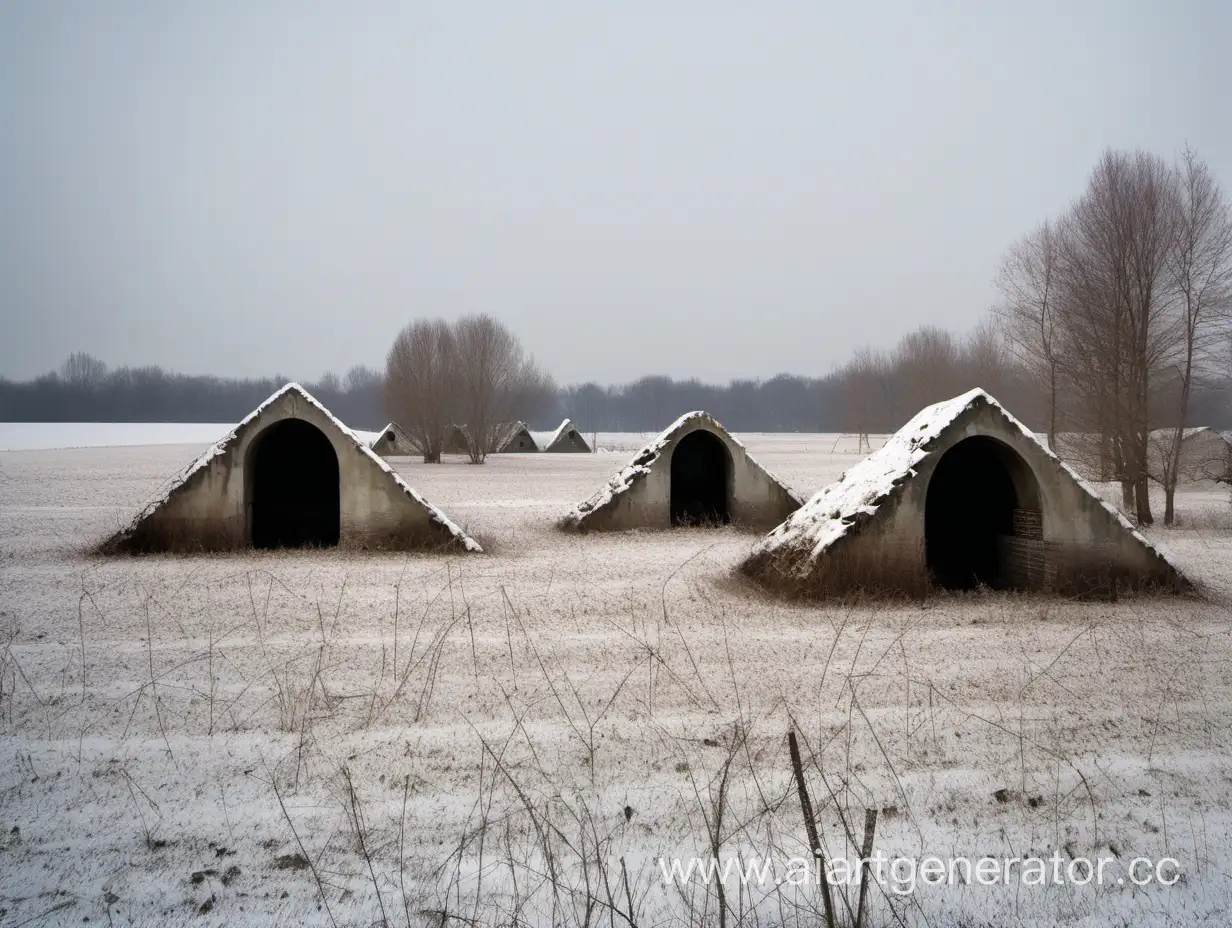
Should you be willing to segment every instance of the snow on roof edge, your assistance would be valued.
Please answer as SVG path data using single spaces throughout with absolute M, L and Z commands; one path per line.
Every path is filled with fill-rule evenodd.
M 147 504 L 119 534 L 127 534 L 158 509 L 193 476 L 225 452 L 241 431 L 276 401 L 288 393 L 295 392 L 319 411 L 383 471 L 392 477 L 397 485 L 408 495 L 427 510 L 430 519 L 440 525 L 461 542 L 466 550 L 475 553 L 483 553 L 482 547 L 446 515 L 414 489 L 354 432 L 297 382 L 289 382 L 277 390 L 246 416 L 222 438 L 174 477 L 157 497 Z
M 1061 468 L 1139 542 L 1179 572 L 1164 548 L 1149 541 L 1119 510 L 1104 499 L 1084 480 L 985 390 L 977 387 L 958 396 L 925 407 L 889 438 L 882 447 L 845 472 L 838 480 L 821 489 L 798 510 L 759 541 L 752 549 L 752 555 L 800 546 L 805 539 L 811 541 L 809 560 L 816 558 L 849 533 L 860 516 L 871 517 L 915 474 L 915 466 L 932 452 L 923 448 L 934 440 L 960 416 L 982 400 L 999 413 L 1029 441 Z
M 720 429 L 728 439 L 742 451 L 750 465 L 783 488 L 799 506 L 804 502 L 796 491 L 771 474 L 749 453 L 745 445 L 741 442 L 710 414 L 702 410 L 695 410 L 683 414 L 639 450 L 628 463 L 590 497 L 570 510 L 561 521 L 566 524 L 578 524 L 581 520 L 611 504 L 616 497 L 628 491 L 648 474 L 669 441 L 692 420 L 703 419 Z

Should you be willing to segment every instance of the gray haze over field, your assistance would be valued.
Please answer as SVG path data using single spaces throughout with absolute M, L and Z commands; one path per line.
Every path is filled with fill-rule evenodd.
M 886 345 L 926 321 L 963 331 L 984 315 L 999 254 L 1014 239 L 1076 197 L 1102 148 L 1143 146 L 1170 158 L 1187 140 L 1232 187 L 1232 5 L 1158 2 L 917 4 L 727 3 L 223 3 L 18 0 L 0 9 L 0 376 L 29 377 L 84 349 L 113 365 L 154 363 L 187 372 L 310 377 L 358 363 L 380 366 L 396 331 L 413 316 L 489 312 L 508 323 L 560 381 L 621 381 L 652 372 L 714 380 L 788 372 L 822 375 L 860 344 Z

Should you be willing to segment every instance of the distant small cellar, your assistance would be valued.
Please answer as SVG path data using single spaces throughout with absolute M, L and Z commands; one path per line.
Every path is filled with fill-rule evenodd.
M 740 442 L 709 414 L 699 411 L 682 416 L 645 447 L 598 492 L 563 517 L 559 527 L 570 530 L 616 530 L 634 528 L 702 527 L 736 523 L 755 526 L 772 525 L 802 505 L 799 497 L 754 461 Z
M 496 438 L 491 449 L 493 453 L 533 453 L 539 451 L 538 445 L 524 422 L 519 421 L 505 424 L 496 430 Z
M 375 453 L 383 457 L 400 456 L 410 456 L 420 453 L 420 449 L 414 440 L 396 422 L 389 422 L 372 441 L 370 446 Z
M 589 453 L 592 449 L 570 419 L 565 419 L 556 430 L 544 443 L 543 451 L 550 453 Z
M 336 546 L 402 550 L 432 547 L 477 552 L 483 549 L 450 519 L 411 488 L 380 457 L 300 386 L 290 383 L 270 397 L 232 431 L 173 480 L 169 489 L 139 513 L 132 523 L 99 545 L 102 553 L 173 551 L 217 551 L 247 548 L 330 547 Z
M 922 596 L 935 589 L 963 591 L 981 588 L 1114 596 L 1121 590 L 1156 588 L 1181 591 L 1189 588 L 1184 578 L 1122 515 L 1101 499 L 987 393 L 977 390 L 923 410 L 878 450 L 817 494 L 758 544 L 741 569 L 767 586 L 789 594 L 822 597 L 861 592 Z

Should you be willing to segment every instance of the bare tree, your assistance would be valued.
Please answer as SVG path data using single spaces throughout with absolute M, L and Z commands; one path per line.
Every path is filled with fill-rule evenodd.
M 1125 505 L 1133 508 L 1141 525 L 1153 522 L 1147 484 L 1151 393 L 1154 378 L 1167 364 L 1176 342 L 1165 271 L 1176 228 L 1175 174 L 1167 163 L 1151 154 L 1107 151 L 1096 166 L 1086 190 L 1062 224 L 1059 255 L 1063 290 L 1058 306 L 1058 323 L 1064 327 L 1066 375 L 1100 435 L 1101 456 L 1121 483 Z
M 1058 389 L 1060 370 L 1060 347 L 1056 321 L 1058 241 L 1053 224 L 1047 221 L 1013 246 L 1003 259 L 996 281 L 1005 301 L 995 308 L 1012 353 L 1043 386 L 1046 400 L 1049 445 L 1055 451 L 1057 447 Z
M 973 384 L 996 396 L 1002 395 L 1007 364 L 1007 349 L 1000 328 L 990 319 L 984 319 L 968 334 L 964 354 L 966 379 Z
M 325 394 L 336 394 L 342 391 L 342 384 L 337 374 L 332 371 L 327 370 L 315 384 L 316 389 Z
M 344 389 L 348 392 L 352 393 L 381 386 L 382 375 L 377 371 L 364 365 L 353 365 L 347 372 L 343 381 Z
M 1180 342 L 1177 370 L 1179 381 L 1175 427 L 1169 431 L 1170 443 L 1161 477 L 1165 492 L 1165 525 L 1172 525 L 1175 517 L 1174 496 L 1179 473 L 1182 445 L 1195 376 L 1209 350 L 1220 343 L 1227 330 L 1228 311 L 1232 298 L 1232 221 L 1223 191 L 1204 163 L 1186 146 L 1177 173 L 1177 225 L 1173 244 L 1168 253 L 1168 272 L 1176 292 Z
M 101 385 L 107 374 L 107 365 L 102 361 L 85 352 L 79 351 L 71 354 L 63 363 L 60 370 L 60 377 L 71 386 L 93 388 Z
M 950 398 L 971 386 L 964 377 L 960 344 L 953 334 L 941 328 L 925 325 L 907 334 L 900 339 L 890 360 L 889 373 L 892 427 L 896 428 L 907 420 L 921 407 Z
M 457 360 L 456 340 L 452 327 L 442 319 L 413 321 L 399 333 L 387 356 L 385 380 L 386 403 L 392 416 L 422 450 L 424 463 L 439 463 L 446 430 L 456 411 L 455 395 Z
M 540 368 L 509 329 L 491 316 L 484 314 L 462 318 L 454 326 L 457 363 L 456 386 L 460 413 L 466 424 L 471 462 L 477 464 L 483 462 L 508 423 L 520 419 L 528 419 L 555 395 L 555 385 L 550 376 Z
M 848 431 L 854 431 L 858 436 L 858 452 L 872 451 L 869 434 L 877 429 L 883 419 L 886 402 L 887 360 L 883 354 L 868 347 L 857 350 L 839 373 L 841 405 L 844 414 L 842 427 Z

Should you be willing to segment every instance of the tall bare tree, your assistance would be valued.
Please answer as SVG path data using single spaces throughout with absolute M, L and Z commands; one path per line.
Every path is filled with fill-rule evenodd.
M 409 324 L 398 334 L 387 356 L 385 378 L 386 403 L 393 417 L 422 450 L 424 463 L 439 463 L 446 430 L 455 415 L 457 349 L 454 331 L 445 320 L 416 320 Z
M 1176 343 L 1166 265 L 1177 227 L 1174 170 L 1162 159 L 1144 152 L 1128 153 L 1109 150 L 1100 159 L 1083 194 L 1062 225 L 1059 253 L 1063 292 L 1058 307 L 1058 321 L 1065 329 L 1065 371 L 1101 436 L 1101 455 L 1122 485 L 1124 501 L 1143 525 L 1153 521 L 1148 490 L 1148 464 L 1151 390 L 1155 376 L 1166 366 Z
M 1179 339 L 1177 369 L 1179 386 L 1174 427 L 1168 433 L 1170 444 L 1161 476 L 1165 491 L 1165 524 L 1172 525 L 1175 518 L 1175 491 L 1180 470 L 1181 449 L 1195 377 L 1211 349 L 1221 346 L 1227 332 L 1229 307 L 1232 303 L 1232 218 L 1222 189 L 1207 167 L 1187 146 L 1182 155 L 1176 178 L 1177 218 L 1175 237 L 1168 254 L 1168 270 L 1171 284 L 1175 288 Z
M 1046 221 L 1011 247 L 1002 262 L 996 282 L 1005 300 L 994 309 L 999 318 L 1011 352 L 1042 385 L 1046 400 L 1049 446 L 1057 450 L 1058 394 L 1061 357 L 1056 311 L 1058 283 L 1058 240 L 1053 223 Z

